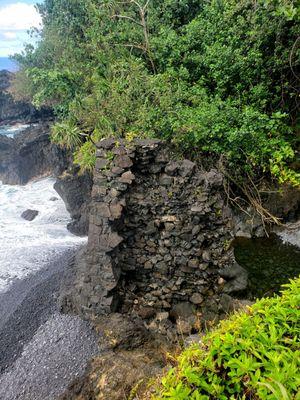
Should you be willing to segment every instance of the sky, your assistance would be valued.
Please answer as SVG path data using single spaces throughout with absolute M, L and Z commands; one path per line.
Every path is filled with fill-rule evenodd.
M 37 2 L 41 3 L 41 0 L 0 0 L 0 57 L 7 57 L 15 53 L 22 51 L 25 43 L 29 43 L 33 41 L 30 37 L 27 32 L 31 27 L 41 27 L 41 19 L 34 6 Z

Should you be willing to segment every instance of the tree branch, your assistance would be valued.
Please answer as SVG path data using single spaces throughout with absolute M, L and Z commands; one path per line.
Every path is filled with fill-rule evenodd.
M 144 53 L 147 49 L 142 45 L 136 44 L 132 44 L 133 43 L 129 44 L 118 44 L 125 47 L 136 48 L 144 51 Z
M 143 7 L 144 12 L 147 8 L 149 4 L 150 0 L 147 0 L 147 1 Z
M 138 25 L 142 27 L 143 25 L 139 22 L 137 21 L 133 18 L 132 17 L 123 15 L 115 14 L 116 15 L 112 15 L 111 18 L 115 18 L 124 19 L 131 20 L 129 21 L 133 22 Z

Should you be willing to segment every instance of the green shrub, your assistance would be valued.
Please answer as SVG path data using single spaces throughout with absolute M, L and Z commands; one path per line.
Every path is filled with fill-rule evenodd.
M 162 380 L 161 386 L 153 399 L 157 400 L 168 399 L 178 400 L 243 399 L 289 400 L 300 398 L 300 277 L 287 285 L 281 296 L 277 296 L 260 300 L 246 310 L 232 315 L 228 320 L 222 321 L 218 328 L 207 334 L 200 345 L 193 345 L 182 353 L 178 360 L 178 365 L 172 369 L 168 373 Z
M 82 138 L 80 130 L 77 126 L 70 121 L 65 121 L 63 122 L 58 122 L 52 127 L 51 136 L 53 142 L 57 144 L 64 146 L 68 149 L 72 149 L 78 147 L 82 142 Z
M 299 0 L 177 0 L 124 1 L 106 0 L 46 0 L 38 7 L 43 19 L 43 27 L 37 47 L 27 46 L 24 53 L 15 57 L 22 68 L 14 87 L 17 96 L 28 95 L 36 106 L 49 106 L 53 108 L 59 122 L 55 138 L 63 145 L 76 144 L 77 161 L 84 168 L 90 168 L 95 159 L 93 146 L 84 144 L 107 136 L 124 137 L 129 131 L 139 136 L 158 137 L 174 142 L 189 154 L 204 152 L 222 158 L 235 182 L 259 181 L 262 175 L 274 176 L 278 181 L 300 185 L 300 175 L 296 165 L 299 155 L 299 82 L 300 48 L 299 35 L 300 13 Z M 68 125 L 72 122 L 72 130 L 61 128 L 61 122 Z

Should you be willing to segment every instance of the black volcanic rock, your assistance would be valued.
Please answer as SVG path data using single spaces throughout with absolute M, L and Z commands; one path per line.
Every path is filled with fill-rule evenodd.
M 67 227 L 71 233 L 81 236 L 87 235 L 89 222 L 89 206 L 91 197 L 92 179 L 90 173 L 80 174 L 77 168 L 72 168 L 59 177 L 55 183 L 54 188 L 63 200 L 69 213 L 71 214 L 72 222 Z
M 48 124 L 38 124 L 40 125 L 30 127 L 13 138 L 8 138 L 4 136 L 0 135 L 0 180 L 5 184 L 25 184 L 30 180 L 34 178 L 46 175 L 60 175 L 67 167 L 70 161 L 67 152 L 56 145 L 50 143 L 49 128 Z
M 1 70 L 0 73 L 0 125 L 11 124 L 17 122 L 34 122 L 38 121 L 47 120 L 53 118 L 53 114 L 52 110 L 47 108 L 43 107 L 38 111 L 33 105 L 28 102 L 20 101 L 15 101 L 12 96 L 9 92 L 9 88 L 11 84 L 14 74 L 10 72 L 5 70 Z
M 36 218 L 39 213 L 37 210 L 34 210 L 28 209 L 22 213 L 21 216 L 24 219 L 28 221 L 32 221 Z
M 15 185 L 16 184 L 23 185 L 32 179 L 48 175 L 60 176 L 56 183 L 55 188 L 63 200 L 72 218 L 72 222 L 68 225 L 68 229 L 75 234 L 83 236 L 88 233 L 89 206 L 92 183 L 90 174 L 78 175 L 78 169 L 72 167 L 72 157 L 70 153 L 50 141 L 50 132 L 49 123 L 52 117 L 51 110 L 44 109 L 40 111 L 35 110 L 31 105 L 23 103 L 16 103 L 8 92 L 13 74 L 7 71 L 0 71 L 0 125 L 13 125 L 18 122 L 27 123 L 39 122 L 11 138 L 0 134 L 0 180 L 5 184 Z M 59 200 L 54 197 L 50 201 Z
M 72 157 L 67 151 L 56 145 L 50 142 L 49 127 L 46 123 L 42 123 L 38 125 L 30 127 L 21 133 L 12 138 L 0 135 L 0 179 L 3 183 L 12 185 L 17 184 L 22 185 L 35 178 L 52 175 L 59 176 L 55 185 L 56 190 L 65 203 L 67 209 L 71 216 L 72 221 L 68 226 L 69 231 L 77 235 L 83 236 L 87 235 L 88 229 L 90 195 L 92 186 L 92 178 L 90 174 L 79 174 L 78 168 L 72 167 Z M 54 201 L 58 200 L 55 196 L 49 200 Z
M 8 152 L 12 149 L 14 141 L 12 140 L 14 139 L 4 136 L 0 135 L 0 152 Z
M 12 77 L 13 79 L 13 74 L 3 69 L 0 73 L 0 124 L 2 120 L 3 121 L 22 119 L 29 115 L 31 115 L 34 111 L 33 107 L 23 102 L 15 102 L 12 97 L 7 91 L 9 88 Z

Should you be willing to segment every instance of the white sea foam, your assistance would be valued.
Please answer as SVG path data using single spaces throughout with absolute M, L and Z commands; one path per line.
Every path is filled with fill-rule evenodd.
M 86 238 L 80 238 L 71 234 L 66 228 L 70 218 L 63 202 L 59 197 L 53 187 L 55 180 L 52 178 L 46 178 L 41 180 L 30 183 L 24 186 L 13 186 L 0 184 L 0 291 L 5 291 L 14 279 L 21 279 L 41 269 L 56 256 L 63 253 L 67 249 L 73 248 L 85 242 Z M 20 215 L 27 209 L 33 209 L 39 212 L 38 216 L 31 222 L 24 220 Z M 53 196 L 58 199 L 53 201 Z
M 14 125 L 6 125 L 0 126 L 0 135 L 3 135 L 12 138 L 23 131 L 31 125 L 25 124 L 16 124 Z

